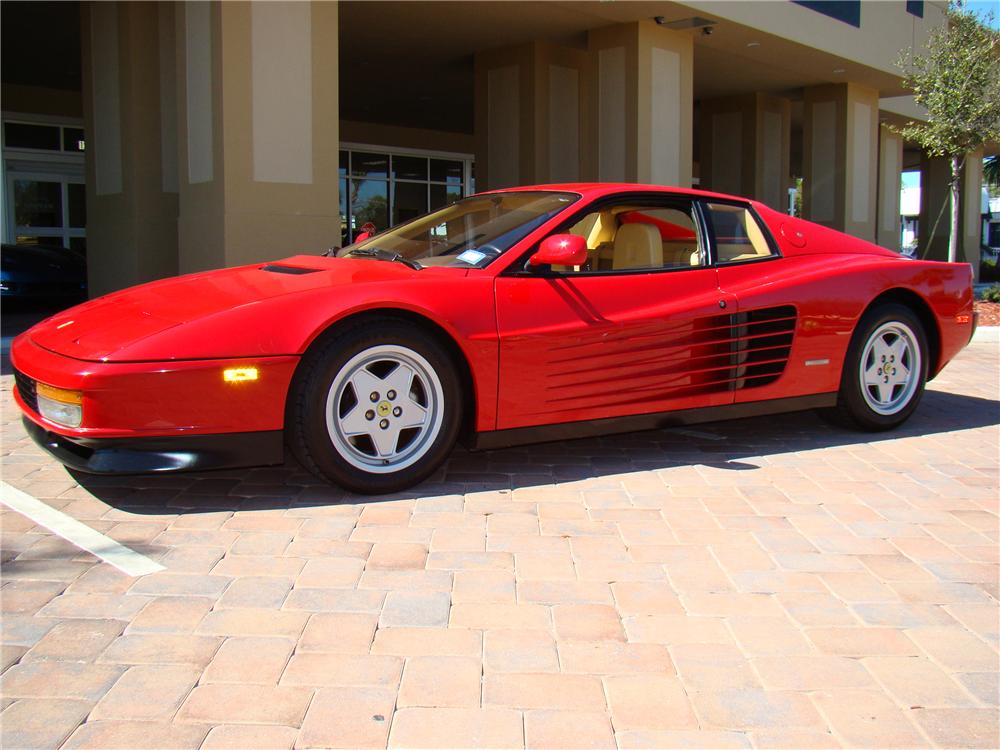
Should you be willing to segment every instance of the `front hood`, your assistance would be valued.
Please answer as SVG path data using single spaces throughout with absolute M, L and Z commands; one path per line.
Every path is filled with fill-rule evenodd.
M 294 256 L 284 260 L 193 274 L 149 283 L 111 294 L 69 309 L 36 325 L 27 333 L 34 343 L 51 351 L 78 359 L 93 361 L 123 361 L 131 358 L 120 353 L 142 341 L 172 329 L 243 308 L 261 305 L 277 298 L 329 289 L 332 294 L 345 285 L 370 282 L 401 280 L 427 271 L 414 271 L 400 264 L 380 261 L 329 258 L 318 256 Z M 220 342 L 220 355 L 226 353 L 225 342 Z

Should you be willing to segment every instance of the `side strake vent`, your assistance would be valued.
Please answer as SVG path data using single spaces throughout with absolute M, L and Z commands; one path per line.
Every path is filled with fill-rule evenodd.
M 261 270 L 274 273 L 279 273 L 293 275 L 303 275 L 317 272 L 319 269 L 306 268 L 287 266 L 276 264 L 267 264 L 261 267 Z
M 539 413 L 549 414 L 565 410 L 646 404 L 660 400 L 760 387 L 776 381 L 784 372 L 790 355 L 797 319 L 796 309 L 791 305 L 756 309 L 732 314 L 716 314 L 685 321 L 654 320 L 624 332 L 614 326 L 596 326 L 574 340 L 551 349 L 544 365 L 547 397 Z

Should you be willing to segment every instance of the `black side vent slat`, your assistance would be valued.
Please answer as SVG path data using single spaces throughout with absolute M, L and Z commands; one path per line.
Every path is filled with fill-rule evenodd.
M 731 316 L 732 343 L 730 356 L 731 366 L 730 387 L 735 390 L 767 385 L 776 381 L 783 373 L 790 355 L 797 319 L 797 311 L 791 305 L 747 311 Z
M 26 376 L 16 369 L 12 368 L 15 382 L 19 394 L 24 403 L 33 411 L 38 412 L 37 402 L 36 385 L 34 380 Z
M 320 269 L 305 268 L 279 265 L 277 264 L 268 264 L 261 267 L 261 270 L 269 272 L 293 275 L 303 275 L 316 272 Z

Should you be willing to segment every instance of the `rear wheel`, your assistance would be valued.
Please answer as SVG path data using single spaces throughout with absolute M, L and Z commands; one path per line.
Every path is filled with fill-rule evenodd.
M 926 335 L 918 318 L 908 307 L 892 303 L 874 308 L 862 317 L 852 338 L 844 365 L 837 407 L 827 413 L 840 423 L 870 431 L 890 430 L 903 423 L 916 408 L 922 395 L 927 375 L 927 346 Z
M 293 389 L 288 422 L 288 438 L 297 459 L 313 472 L 352 491 L 375 495 L 400 490 L 422 481 L 441 465 L 454 445 L 458 433 L 461 401 L 458 380 L 450 357 L 437 340 L 420 329 L 400 321 L 384 319 L 365 322 L 365 327 L 349 328 L 308 357 Z

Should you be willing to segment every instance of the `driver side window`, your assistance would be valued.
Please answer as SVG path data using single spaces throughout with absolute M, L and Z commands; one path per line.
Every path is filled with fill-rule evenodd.
M 698 267 L 705 264 L 705 257 L 698 227 L 689 204 L 659 204 L 640 202 L 631 202 L 596 209 L 576 222 L 567 232 L 585 238 L 589 257 L 585 265 L 576 267 L 552 267 L 562 273 L 608 273 L 644 270 L 652 271 Z

